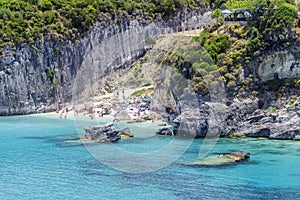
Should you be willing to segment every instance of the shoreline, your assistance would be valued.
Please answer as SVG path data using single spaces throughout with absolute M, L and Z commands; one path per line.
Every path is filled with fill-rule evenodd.
M 84 122 L 89 122 L 93 123 L 98 122 L 102 120 L 105 122 L 105 120 L 111 120 L 111 122 L 116 118 L 111 115 L 103 115 L 103 117 L 97 117 L 97 116 L 92 119 L 91 118 L 88 114 L 79 113 L 78 115 L 74 115 L 74 111 L 69 111 L 66 118 L 63 116 L 61 117 L 59 113 L 57 113 L 54 111 L 50 112 L 40 113 L 35 113 L 20 115 L 4 116 L 0 116 L 1 117 L 6 117 L 27 116 L 37 116 L 48 117 L 56 119 L 72 120 L 76 121 L 76 120 Z M 237 135 L 233 135 L 221 136 L 218 138 L 238 139 L 242 139 L 253 138 L 259 140 L 266 140 L 287 141 L 300 141 L 300 139 L 296 138 L 292 139 L 286 138 L 288 139 L 282 138 L 280 139 L 276 138 L 272 138 L 260 136 L 257 137 L 241 136 L 238 133 Z M 126 123 L 130 124 L 147 123 L 153 123 L 159 127 L 160 128 L 169 128 L 173 126 L 168 124 L 164 126 L 162 126 L 158 125 L 164 122 L 160 120 L 153 122 L 150 121 L 152 120 L 148 120 L 141 122 L 137 122 L 126 120 L 119 120 L 118 122 Z M 178 138 L 193 138 L 193 137 L 175 136 Z M 194 137 L 195 140 L 196 139 L 204 139 L 207 137 Z M 215 138 L 210 138 L 213 139 Z
M 75 115 L 74 111 L 69 111 L 67 115 L 61 115 L 60 113 L 56 113 L 54 110 L 53 112 L 41 113 L 31 114 L 33 115 L 37 115 L 46 116 L 55 117 L 63 119 L 68 119 L 77 120 L 75 119 L 84 120 L 90 120 L 105 119 L 114 119 L 114 117 L 110 115 L 103 115 L 103 117 L 97 117 L 97 116 L 92 119 L 91 118 L 89 115 L 90 114 L 77 113 L 79 114 Z

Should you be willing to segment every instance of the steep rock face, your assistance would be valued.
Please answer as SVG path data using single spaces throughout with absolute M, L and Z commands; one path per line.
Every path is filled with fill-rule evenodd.
M 282 79 L 283 78 L 299 78 L 300 76 L 300 38 L 298 38 L 296 42 L 289 48 L 283 51 L 271 52 L 267 52 L 267 54 L 261 56 L 254 62 L 255 66 L 250 67 L 254 69 L 256 69 L 256 78 L 263 81 L 267 81 L 276 78 Z
M 75 41 L 58 42 L 54 39 L 50 37 L 41 38 L 33 47 L 22 46 L 15 49 L 9 48 L 4 48 L 5 55 L 0 61 L 0 92 L 1 98 L 0 107 L 0 115 L 21 114 L 25 114 L 33 112 L 44 107 L 45 105 L 45 109 L 55 109 L 55 103 L 61 100 L 63 102 L 71 100 L 74 87 L 74 81 L 79 72 L 92 72 L 89 74 L 85 75 L 78 86 L 85 87 L 85 80 L 94 80 L 100 77 L 105 73 L 121 66 L 127 67 L 131 62 L 145 53 L 145 45 L 142 33 L 136 33 L 132 31 L 127 31 L 121 32 L 119 28 L 112 24 L 107 24 L 104 26 L 99 26 L 91 32 L 83 39 Z M 100 74 L 95 74 L 96 70 Z M 80 90 L 80 88 L 75 88 L 75 90 Z
M 185 93 L 190 95 L 185 97 L 181 94 L 175 92 L 176 87 L 167 87 L 173 95 L 172 98 L 176 100 L 176 106 L 177 110 L 180 115 L 174 121 L 179 124 L 178 133 L 183 136 L 194 137 L 210 137 L 214 138 L 222 136 L 227 136 L 231 134 L 239 134 L 250 137 L 265 137 L 273 139 L 294 139 L 299 137 L 300 116 L 299 111 L 300 108 L 299 91 L 288 89 L 284 91 L 282 96 L 277 96 L 277 92 L 273 92 L 262 86 L 260 84 L 269 80 L 289 78 L 300 78 L 300 61 L 299 56 L 300 50 L 298 46 L 293 46 L 286 51 L 270 52 L 253 61 L 253 69 L 256 70 L 256 80 L 255 84 L 257 91 L 246 96 L 239 94 L 230 98 L 224 93 L 224 89 L 221 84 L 217 88 L 221 88 L 216 95 L 214 90 L 210 90 L 210 102 L 205 102 L 198 96 L 192 94 L 185 89 Z M 194 101 L 194 105 L 188 106 Z M 196 100 L 198 97 L 198 105 Z
M 181 135 L 195 137 L 215 137 L 239 134 L 250 137 L 266 137 L 272 139 L 297 139 L 300 133 L 299 92 L 297 89 L 293 90 L 289 88 L 282 89 L 282 96 L 278 96 L 278 93 L 270 91 L 267 87 L 263 87 L 261 83 L 276 79 L 289 79 L 300 78 L 300 37 L 290 48 L 280 51 L 266 52 L 258 57 L 253 57 L 250 69 L 254 76 L 253 86 L 257 90 L 253 93 L 248 93 L 247 96 L 238 94 L 234 96 L 221 95 L 222 99 L 218 94 L 214 101 L 211 95 L 211 101 L 203 103 L 201 98 L 199 98 L 199 105 L 186 110 L 182 109 L 175 121 L 180 123 L 180 127 Z M 177 107 L 188 102 L 190 98 L 180 98 L 175 95 L 174 99 L 179 99 L 176 103 Z M 214 93 L 214 91 L 209 91 L 210 95 Z M 293 100 L 293 96 L 298 98 Z
M 66 41 L 60 42 L 56 39 L 50 36 L 44 36 L 31 47 L 23 45 L 13 48 L 7 47 L 3 49 L 3 54 L 0 58 L 0 115 L 27 114 L 39 111 L 54 110 L 58 101 L 69 102 L 77 98 L 80 94 L 82 90 L 105 75 L 108 75 L 118 69 L 128 67 L 136 60 L 144 54 L 147 48 L 144 38 L 157 36 L 176 31 L 185 27 L 194 28 L 200 28 L 208 24 L 202 24 L 204 17 L 210 23 L 210 13 L 196 12 L 190 12 L 186 10 L 169 20 L 150 24 L 146 26 L 142 25 L 137 21 L 128 17 L 101 22 L 82 39 L 74 41 Z

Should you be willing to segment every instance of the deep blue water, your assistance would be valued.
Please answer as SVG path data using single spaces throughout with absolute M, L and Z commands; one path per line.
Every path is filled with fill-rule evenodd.
M 111 148 L 106 144 L 92 144 L 84 145 L 74 140 L 83 132 L 83 128 L 92 122 L 86 121 L 82 122 L 54 117 L 35 115 L 28 116 L 0 117 L 0 199 L 136 199 L 300 199 L 300 142 L 292 141 L 280 141 L 249 139 L 219 139 L 209 155 L 215 155 L 219 152 L 244 151 L 251 151 L 251 160 L 238 164 L 208 167 L 204 166 L 187 166 L 187 162 L 198 158 L 199 150 L 203 143 L 202 139 L 192 141 L 184 139 L 176 139 L 175 145 L 179 152 L 183 146 L 189 145 L 188 149 L 179 159 L 167 166 L 160 169 L 145 173 L 130 173 L 113 169 L 98 161 L 94 151 L 101 151 L 105 158 L 117 165 L 121 163 L 118 151 L 105 151 L 106 147 Z M 138 169 L 142 166 L 150 165 L 154 166 L 175 155 L 173 151 L 157 152 L 175 139 L 171 137 L 160 137 L 153 134 L 157 127 L 150 124 L 141 124 L 139 125 L 129 125 L 137 137 L 121 140 L 113 147 L 125 152 L 144 155 L 145 162 L 136 163 L 128 169 Z M 149 153 L 158 157 L 152 161 Z

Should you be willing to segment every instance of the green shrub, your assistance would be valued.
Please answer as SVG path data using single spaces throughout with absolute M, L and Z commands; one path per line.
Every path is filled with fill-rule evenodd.
M 55 78 L 53 84 L 56 88 L 59 88 L 61 86 L 60 81 L 58 78 Z
M 52 10 L 53 6 L 51 2 L 52 1 L 46 0 L 41 0 L 38 6 L 40 10 L 44 11 L 51 10 Z
M 290 107 L 291 108 L 293 109 L 297 107 L 298 106 L 298 102 L 295 102 L 291 104 Z
M 195 37 L 195 39 L 199 41 L 200 45 L 204 46 L 206 42 L 212 35 L 208 30 L 209 29 L 204 29 L 198 37 Z
M 300 90 L 300 80 L 295 80 L 295 87 Z
M 271 113 L 272 111 L 273 113 L 277 111 L 278 109 L 278 107 L 277 106 L 273 106 L 271 109 Z
M 219 54 L 224 53 L 231 47 L 231 43 L 228 35 L 224 34 L 222 34 L 220 35 L 214 39 L 210 39 L 205 45 L 205 46 L 211 57 L 215 62 L 217 62 L 219 58 Z
M 222 13 L 220 9 L 216 9 L 211 13 L 211 17 L 214 18 L 216 18 L 223 17 Z
M 146 62 L 149 58 L 149 56 L 147 55 L 143 57 L 139 60 L 142 62 Z
M 54 78 L 55 72 L 54 71 L 49 68 L 51 67 L 46 67 L 45 70 L 46 73 L 48 78 L 52 83 Z
M 152 38 L 148 37 L 144 39 L 146 40 L 145 41 L 146 45 L 148 45 L 152 46 L 156 44 L 156 40 Z

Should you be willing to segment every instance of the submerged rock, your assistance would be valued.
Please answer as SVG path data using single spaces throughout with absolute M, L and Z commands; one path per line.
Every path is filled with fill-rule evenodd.
M 220 154 L 217 156 L 212 156 L 202 159 L 196 161 L 189 164 L 187 164 L 192 166 L 195 165 L 212 166 L 216 166 L 221 165 L 230 164 L 242 161 L 247 159 L 250 158 L 250 153 L 248 152 L 231 152 L 233 153 L 225 154 Z
M 194 162 L 190 164 L 187 164 L 193 166 L 193 165 L 198 166 L 196 165 L 211 166 L 215 166 L 227 164 L 234 163 L 235 161 L 233 159 L 226 156 L 212 156 L 205 158 Z

